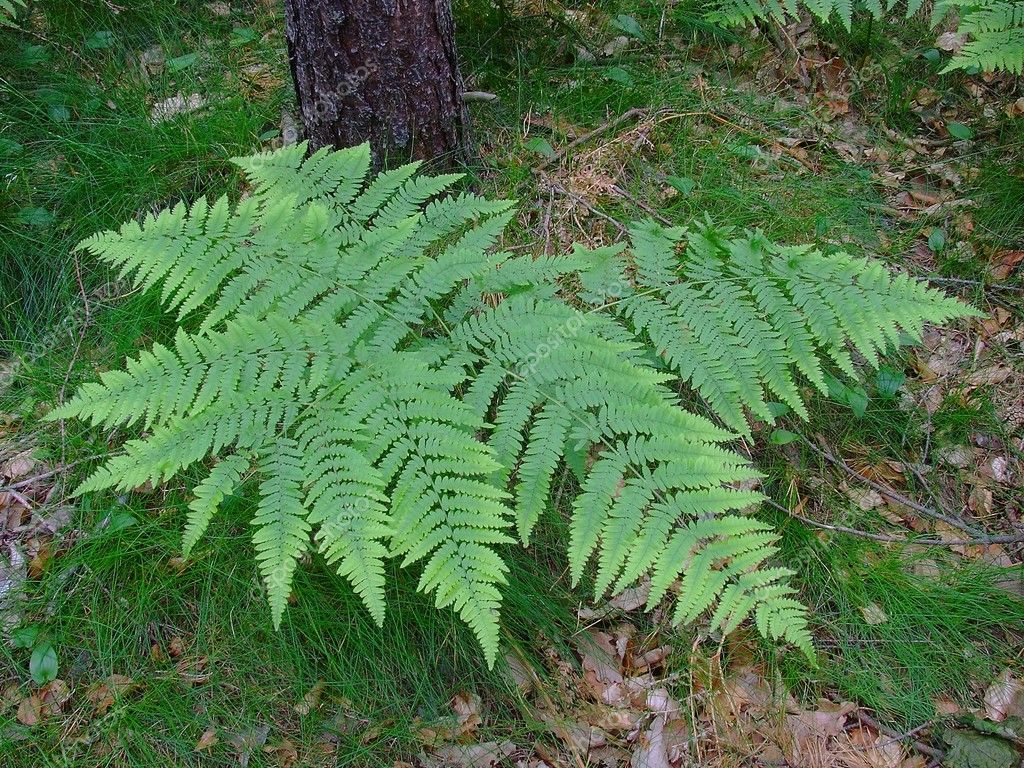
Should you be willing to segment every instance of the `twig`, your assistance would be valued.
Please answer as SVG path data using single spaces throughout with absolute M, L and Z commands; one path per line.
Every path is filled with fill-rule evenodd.
M 672 222 L 650 206 L 638 199 L 630 193 L 617 185 L 613 185 L 612 191 L 624 198 L 643 210 L 653 218 L 668 226 L 672 226 Z
M 813 451 L 835 466 L 841 469 L 851 477 L 867 485 L 882 494 L 930 518 L 940 520 L 968 533 L 977 536 L 982 532 L 971 526 L 965 522 L 940 511 L 929 508 L 915 501 L 882 484 L 870 479 L 859 473 L 829 451 L 817 446 L 801 433 L 795 432 L 802 441 Z
M 981 288 L 983 290 L 999 290 L 1003 291 L 1024 293 L 1024 286 L 1011 285 L 1007 285 L 996 283 L 991 283 L 980 280 L 958 278 L 930 276 L 925 279 L 929 282 L 965 285 Z
M 92 461 L 99 458 L 103 458 L 106 454 L 99 454 L 74 461 L 60 466 L 49 471 L 26 478 L 7 486 L 0 486 L 0 493 L 15 491 L 57 474 L 65 471 L 76 465 Z
M 552 182 L 548 186 L 549 192 L 554 192 L 569 197 L 573 199 L 585 207 L 589 212 L 610 223 L 617 229 L 622 236 L 628 235 L 627 229 L 618 221 L 614 218 L 602 212 L 587 201 L 585 198 L 570 191 L 560 184 Z
M 554 163 L 559 162 L 570 152 L 577 147 L 587 142 L 593 138 L 614 128 L 640 115 L 646 114 L 649 110 L 642 108 L 634 108 L 603 124 L 597 128 L 578 137 L 553 156 L 546 159 L 536 166 L 536 170 L 542 170 Z
M 910 731 L 901 734 L 883 725 L 866 713 L 858 710 L 857 715 L 862 723 L 897 741 L 909 739 L 933 723 L 931 721 Z M 944 758 L 945 754 L 942 750 L 937 749 L 917 739 L 913 739 L 911 743 L 919 752 L 940 761 Z
M 12 489 L 9 489 L 5 492 L 26 509 L 30 511 L 32 510 L 32 505 L 24 495 Z
M 554 190 L 549 188 L 548 202 L 544 213 L 543 222 L 544 240 L 543 255 L 548 255 L 551 249 L 552 236 L 551 235 L 551 221 L 554 198 Z
M 826 523 L 814 520 L 798 513 L 770 499 L 766 499 L 764 503 L 810 526 L 826 530 L 843 533 L 879 542 L 926 546 L 941 547 L 1024 543 L 1024 534 L 987 536 L 967 539 L 948 540 L 934 539 L 920 539 L 868 532 L 846 526 Z
M 79 259 L 76 254 L 73 261 L 75 269 L 76 280 L 83 304 L 85 316 L 80 326 L 77 342 L 57 397 L 57 402 L 63 406 L 65 391 L 71 374 L 79 356 L 86 333 L 91 323 L 91 307 L 82 277 Z M 64 420 L 60 420 L 61 444 L 61 464 L 65 464 L 66 446 L 66 428 Z

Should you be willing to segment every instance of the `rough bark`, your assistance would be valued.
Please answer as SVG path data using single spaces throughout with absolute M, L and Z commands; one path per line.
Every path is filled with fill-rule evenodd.
M 330 145 L 346 147 L 370 140 L 377 162 L 402 162 L 409 159 L 435 159 L 446 165 L 466 157 L 468 145 L 468 116 L 462 100 L 462 85 L 454 45 L 454 27 L 449 0 L 285 0 L 286 30 L 290 61 L 306 135 L 313 149 Z

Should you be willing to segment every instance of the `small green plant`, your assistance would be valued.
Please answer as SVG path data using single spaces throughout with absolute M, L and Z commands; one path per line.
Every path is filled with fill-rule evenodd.
M 162 301 L 182 322 L 172 348 L 157 344 L 119 371 L 107 371 L 48 418 L 81 418 L 106 427 L 140 424 L 144 434 L 91 474 L 76 493 L 161 483 L 188 467 L 206 462 L 208 475 L 195 488 L 183 539 L 188 554 L 227 495 L 253 475 L 260 489 L 252 537 L 276 625 L 282 617 L 298 562 L 311 543 L 349 580 L 378 624 L 385 618 L 385 559 L 420 565 L 420 588 L 467 621 L 492 664 L 498 650 L 500 591 L 508 568 L 501 554 L 513 526 L 524 546 L 551 499 L 561 466 L 576 474 L 568 549 L 571 578 L 578 583 L 592 562 L 595 598 L 650 577 L 649 609 L 682 577 L 672 620 L 686 623 L 710 612 L 710 628 L 728 633 L 751 615 L 763 636 L 789 641 L 812 656 L 805 612 L 787 583 L 791 571 L 770 565 L 777 535 L 747 511 L 763 498 L 742 486 L 760 475 L 725 443 L 749 431 L 748 416 L 771 420 L 773 397 L 806 415 L 797 377 L 827 390 L 826 367 L 855 374 L 851 347 L 874 366 L 882 352 L 921 332 L 922 324 L 970 314 L 973 310 L 874 261 L 773 244 L 762 235 L 703 223 L 689 231 L 645 222 L 631 228 L 631 244 L 538 258 L 493 252 L 513 205 L 465 194 L 439 197 L 458 176 L 417 176 L 415 163 L 365 181 L 371 160 L 367 146 L 309 156 L 304 145 L 235 160 L 247 173 L 253 193 L 238 204 L 201 199 L 91 237 L 80 245 L 147 290 L 159 286 Z M 684 409 L 679 380 L 690 384 L 724 426 Z
M 826 24 L 832 19 L 833 15 L 837 16 L 848 31 L 851 27 L 855 9 L 866 11 L 875 19 L 881 19 L 890 8 L 889 0 L 800 0 L 799 5 L 797 0 L 718 0 L 708 17 L 713 21 L 729 25 L 751 24 L 757 21 L 772 18 L 783 24 L 791 19 L 799 18 L 801 7 L 805 8 Z M 908 0 L 907 17 L 920 10 L 923 0 Z
M 29 672 L 32 680 L 36 685 L 43 686 L 57 678 L 58 668 L 58 657 L 52 642 L 38 626 L 27 626 L 14 630 L 11 640 L 14 647 L 30 650 Z

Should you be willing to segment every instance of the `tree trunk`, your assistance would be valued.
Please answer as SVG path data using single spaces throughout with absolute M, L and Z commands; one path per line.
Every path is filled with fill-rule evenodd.
M 290 61 L 306 135 L 313 149 L 331 145 L 346 148 L 369 140 L 377 162 L 403 162 L 410 159 L 435 159 L 448 166 L 468 156 L 468 115 L 462 100 L 463 89 L 455 52 L 451 0 L 285 0 L 286 30 Z

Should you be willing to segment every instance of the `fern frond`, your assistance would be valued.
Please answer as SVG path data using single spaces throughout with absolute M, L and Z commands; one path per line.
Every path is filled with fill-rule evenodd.
M 732 26 L 752 24 L 762 20 L 774 19 L 780 23 L 799 18 L 800 8 L 795 0 L 717 0 L 712 9 L 707 15 L 710 20 L 720 24 Z M 833 15 L 837 16 L 847 30 L 851 29 L 854 6 L 854 0 L 801 0 L 801 5 L 822 21 L 827 22 L 832 20 Z M 877 19 L 882 18 L 887 8 L 884 0 L 865 0 L 863 7 Z
M 567 307 L 538 301 L 529 293 L 505 300 L 500 306 L 467 317 L 452 336 L 515 374 L 504 396 L 499 393 L 491 444 L 503 465 L 515 467 L 517 521 L 525 543 L 546 501 L 553 473 L 569 442 L 581 442 L 598 453 L 573 504 L 569 548 L 570 572 L 574 582 L 579 581 L 589 560 L 597 553 L 596 595 L 602 594 L 615 581 L 617 590 L 629 584 L 618 579 L 626 567 L 633 568 L 632 581 L 650 568 L 665 541 L 651 541 L 649 524 L 658 511 L 654 506 L 667 496 L 689 490 L 713 504 L 745 503 L 761 497 L 752 494 L 721 494 L 724 485 L 757 476 L 741 457 L 715 445 L 731 438 L 731 434 L 679 408 L 674 394 L 661 386 L 666 376 L 642 365 L 636 342 L 622 342 L 618 325 L 605 313 L 584 315 Z M 630 555 L 644 546 L 655 552 L 639 568 Z M 664 259 L 644 265 L 650 277 L 671 265 Z M 663 519 L 663 538 L 677 525 L 677 513 Z
M 548 402 L 534 419 L 526 442 L 528 447 L 523 456 L 519 472 L 520 479 L 515 492 L 517 528 L 521 541 L 527 543 L 541 513 L 547 505 L 554 474 L 559 462 L 572 421 L 568 409 L 559 404 Z
M 852 377 L 857 375 L 849 350 L 855 350 L 875 366 L 882 354 L 898 346 L 901 332 L 919 340 L 925 322 L 941 323 L 976 311 L 907 276 L 888 272 L 881 263 L 840 253 L 827 256 L 810 248 L 778 246 L 757 232 L 739 234 L 707 223 L 693 228 L 683 252 L 673 255 L 674 266 L 666 259 L 683 235 L 649 222 L 633 228 L 634 258 L 638 265 L 636 290 L 612 307 L 639 337 L 650 342 L 669 366 L 691 384 L 729 428 L 747 432 L 745 409 L 755 417 L 772 421 L 766 402 L 776 397 L 803 417 L 807 412 L 797 387 L 796 373 L 801 374 L 820 391 L 827 392 L 823 370 L 833 364 Z M 664 265 L 655 275 L 647 265 L 653 254 Z
M 1024 73 L 1024 4 L 1018 0 L 939 0 L 934 5 L 932 17 L 933 28 L 954 9 L 960 19 L 957 32 L 969 36 L 970 40 L 955 54 L 942 71 L 975 68 L 986 71 L 1003 70 L 1016 74 Z M 707 17 L 712 21 L 730 26 L 747 25 L 770 19 L 783 23 L 799 17 L 799 9 L 795 0 L 717 0 Z M 875 19 L 882 19 L 895 4 L 882 0 L 863 0 L 857 5 L 854 0 L 801 0 L 801 5 L 825 23 L 836 15 L 848 31 L 851 27 L 853 13 L 856 7 L 865 10 Z M 924 0 L 908 0 L 905 11 L 907 18 L 919 13 Z
M 308 142 L 298 144 L 246 157 L 233 158 L 232 162 L 244 171 L 257 196 L 293 197 L 299 205 L 314 201 L 326 202 L 335 207 L 344 208 L 349 205 L 362 185 L 370 168 L 371 156 L 369 145 L 365 144 L 339 151 L 323 148 L 307 157 Z
M 762 497 L 737 488 L 759 473 L 725 444 L 749 430 L 749 417 L 771 419 L 770 401 L 779 400 L 805 416 L 801 382 L 826 390 L 826 372 L 838 368 L 856 375 L 855 356 L 874 364 L 906 334 L 919 338 L 924 325 L 970 314 L 964 306 L 871 260 L 773 244 L 761 235 L 705 224 L 688 231 L 643 223 L 631 228 L 632 249 L 615 246 L 538 259 L 493 252 L 512 213 L 511 204 L 464 194 L 437 199 L 457 177 L 421 177 L 411 165 L 368 179 L 368 148 L 307 153 L 303 145 L 238 160 L 254 191 L 246 200 L 185 203 L 80 244 L 187 320 L 190 328 L 83 387 L 48 418 L 78 418 L 102 427 L 137 427 L 143 431 L 81 483 L 75 493 L 153 485 L 218 456 L 190 503 L 182 546 L 189 553 L 222 503 L 253 465 L 259 493 L 252 537 L 274 624 L 279 626 L 298 564 L 310 543 L 350 583 L 377 624 L 384 622 L 386 561 L 419 570 L 419 587 L 469 625 L 491 665 L 498 653 L 501 594 L 509 570 L 501 554 L 515 525 L 524 546 L 553 498 L 564 465 L 578 475 L 579 492 L 564 494 L 570 508 L 569 565 L 573 584 L 592 576 L 595 596 L 621 591 L 649 573 L 652 605 L 680 583 L 673 616 L 680 623 L 706 616 L 713 628 L 727 633 L 751 616 L 762 634 L 812 652 L 806 616 L 775 557 L 774 532 L 748 512 Z M 717 421 L 686 410 L 679 380 L 701 396 Z M 793 12 L 788 0 L 772 13 Z
M 383 481 L 391 487 L 393 530 L 391 541 L 391 553 L 403 557 L 403 566 L 426 560 L 418 588 L 434 594 L 437 608 L 453 607 L 472 629 L 491 665 L 498 651 L 499 585 L 506 583 L 507 567 L 493 546 L 513 541 L 503 531 L 512 524 L 504 500 L 508 494 L 488 480 L 500 466 L 474 433 L 484 426 L 482 420 L 459 401 L 422 386 L 431 373 L 408 359 L 395 359 L 420 374 L 411 380 L 387 388 L 378 408 L 367 420 L 373 435 L 369 444 L 369 455 L 379 458 Z
M 387 543 L 392 533 L 385 482 L 377 469 L 359 448 L 366 436 L 353 430 L 349 413 L 343 408 L 314 409 L 303 421 L 296 433 L 303 464 L 304 490 L 303 506 L 307 509 L 309 522 L 317 528 L 316 539 L 319 549 L 329 564 L 336 564 L 339 575 L 347 578 L 378 625 L 383 623 L 386 608 L 384 593 L 384 562 L 388 553 Z
M 942 72 L 975 67 L 984 71 L 1004 70 L 1017 75 L 1024 73 L 1024 23 L 1018 22 L 1015 26 L 993 30 L 978 30 L 972 33 L 972 37 L 949 62 Z
M 320 345 L 311 328 L 289 322 L 283 317 L 272 317 L 260 324 L 245 317 L 228 324 L 223 332 L 200 336 L 177 332 L 173 350 L 158 343 L 134 360 L 128 360 L 125 371 L 109 371 L 101 374 L 100 382 L 84 384 L 73 398 L 47 415 L 48 420 L 85 418 L 97 426 L 131 425 L 142 419 L 145 429 L 199 413 L 216 403 L 222 408 L 236 402 L 251 410 L 254 403 L 271 401 L 281 395 L 296 396 L 307 364 L 300 354 L 319 355 L 321 364 L 330 359 L 331 348 Z

